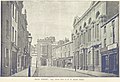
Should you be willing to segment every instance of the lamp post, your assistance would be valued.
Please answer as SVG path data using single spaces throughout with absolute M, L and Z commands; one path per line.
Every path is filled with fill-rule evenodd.
M 31 57 L 32 59 L 30 52 L 32 39 L 30 32 L 28 37 L 29 49 L 29 58 L 28 71 L 28 77 L 32 76 L 31 75 Z

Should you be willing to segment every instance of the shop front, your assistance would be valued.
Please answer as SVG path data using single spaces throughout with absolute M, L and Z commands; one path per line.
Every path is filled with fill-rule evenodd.
M 105 49 L 105 47 L 103 51 L 101 51 L 102 59 L 102 63 L 101 61 L 102 65 L 102 72 L 108 73 L 112 73 L 118 75 L 119 73 L 119 65 L 118 61 L 119 59 L 118 55 L 119 55 L 118 51 L 118 47 L 110 48 L 109 49 L 109 45 L 108 48 Z

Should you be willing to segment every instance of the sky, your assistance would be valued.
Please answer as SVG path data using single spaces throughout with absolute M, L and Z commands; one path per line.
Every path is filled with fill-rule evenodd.
M 64 1 L 65 0 L 59 1 L 54 1 L 50 0 L 52 1 L 45 0 L 41 1 L 36 0 L 32 1 L 24 1 L 24 9 L 26 9 L 27 13 L 28 29 L 32 35 L 33 38 L 32 43 L 32 44 L 36 44 L 37 43 L 37 39 L 41 39 L 42 38 L 51 36 L 55 36 L 57 42 L 59 40 L 64 40 L 65 37 L 69 38 L 71 41 L 71 34 L 73 29 L 73 25 L 74 19 L 76 16 L 82 16 L 82 15 L 89 7 L 91 2 L 89 1 L 66 1 L 68 0 Z

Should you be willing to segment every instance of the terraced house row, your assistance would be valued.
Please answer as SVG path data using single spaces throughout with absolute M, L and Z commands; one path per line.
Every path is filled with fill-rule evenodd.
M 27 25 L 27 19 L 26 10 L 23 10 L 23 1 L 1 1 L 1 46 L 0 63 L 0 76 L 10 76 L 14 74 L 23 70 L 28 67 L 29 61 L 29 48 L 28 37 L 30 34 L 27 29 L 28 28 Z
M 73 25 L 73 30 L 71 35 L 72 39 L 72 40 L 69 44 L 65 43 L 60 46 L 58 46 L 53 48 L 53 65 L 56 66 L 60 67 L 71 66 L 71 68 L 74 68 L 82 70 L 88 70 L 104 72 L 109 73 L 119 74 L 119 36 L 118 38 L 119 32 L 119 2 L 117 1 L 93 1 L 87 11 L 80 17 L 75 17 Z M 69 45 L 71 44 L 72 46 L 70 52 L 64 51 L 67 49 L 69 50 Z M 62 52 L 62 48 L 65 46 L 66 48 Z M 68 59 L 69 65 L 65 63 Z M 57 57 L 54 56 L 56 53 Z M 68 53 L 69 55 L 67 56 L 66 54 Z M 55 62 L 56 60 L 56 64 Z M 59 53 L 60 52 L 62 53 Z

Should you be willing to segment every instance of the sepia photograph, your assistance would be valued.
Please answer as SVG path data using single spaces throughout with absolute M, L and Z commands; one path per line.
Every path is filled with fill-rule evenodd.
M 1 26 L 0 30 L 1 44 L 0 53 L 1 51 L 0 58 L 0 77 L 45 77 L 49 78 L 52 77 L 69 77 L 67 78 L 76 77 L 115 77 L 119 77 L 119 56 L 120 50 L 119 45 L 120 47 L 119 28 L 119 1 L 98 1 L 64 0 L 30 0 L 12 1 L 6 0 L 8 1 L 0 1 L 1 5 Z

